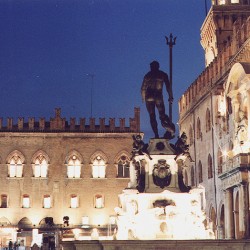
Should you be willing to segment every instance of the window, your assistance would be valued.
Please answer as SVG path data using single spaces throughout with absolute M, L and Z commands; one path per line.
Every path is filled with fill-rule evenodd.
M 16 154 L 10 159 L 9 168 L 9 177 L 18 177 L 18 178 L 22 177 L 23 170 L 23 166 L 21 158 Z
M 129 176 L 129 171 L 130 163 L 129 158 L 124 155 L 122 155 L 119 160 L 118 163 L 118 170 L 117 177 L 120 178 L 129 178 L 130 174 Z
M 72 196 L 71 194 L 70 203 L 70 207 L 73 208 L 77 208 L 78 206 L 78 199 L 77 195 L 73 194 Z
M 217 158 L 218 170 L 218 174 L 221 174 L 222 172 L 223 157 L 223 155 L 220 149 L 218 152 Z
M 22 203 L 22 207 L 25 208 L 30 208 L 30 200 L 29 195 L 25 194 L 23 196 Z
M 33 167 L 33 173 L 34 177 L 43 177 L 43 178 L 47 177 L 48 165 L 46 160 L 44 156 L 45 155 L 40 154 L 36 157 L 35 162 L 35 163 Z
M 212 158 L 210 154 L 209 153 L 208 160 L 208 179 L 213 178 L 213 169 Z
M 219 5 L 221 5 L 225 4 L 225 0 L 219 0 Z
M 191 186 L 195 186 L 195 177 L 194 170 L 194 166 L 191 166 Z
M 189 133 L 189 144 L 192 145 L 193 143 L 193 130 L 191 125 L 190 124 Z
M 93 178 L 105 178 L 106 172 L 106 165 L 104 160 L 101 156 L 97 156 L 94 160 L 93 162 L 92 169 L 92 174 Z
M 210 111 L 211 110 L 207 109 L 206 114 L 206 132 L 210 131 L 211 129 L 211 118 Z
M 70 157 L 68 161 L 67 172 L 68 179 L 69 178 L 80 178 L 81 172 L 81 163 L 77 156 L 75 155 L 74 155 Z
M 94 203 L 94 207 L 97 208 L 103 208 L 104 206 L 104 199 L 103 195 L 99 194 L 97 194 L 96 196 L 95 194 Z
M 1 197 L 1 208 L 7 208 L 7 195 L 6 194 L 2 194 Z
M 198 117 L 197 122 L 197 139 L 200 139 L 201 137 L 201 127 L 200 120 Z
M 202 183 L 203 181 L 202 166 L 201 161 L 199 161 L 198 166 L 198 174 L 199 176 L 198 177 L 199 183 Z
M 44 195 L 43 200 L 43 207 L 46 208 L 51 208 L 51 199 L 50 195 Z

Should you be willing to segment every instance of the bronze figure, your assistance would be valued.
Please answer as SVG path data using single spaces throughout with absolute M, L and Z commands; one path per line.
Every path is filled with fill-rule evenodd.
M 172 89 L 169 82 L 168 75 L 164 72 L 158 69 L 160 68 L 158 61 L 153 61 L 150 65 L 150 70 L 144 77 L 141 89 L 142 100 L 146 102 L 146 107 L 150 117 L 150 121 L 152 129 L 155 135 L 155 138 L 159 138 L 158 128 L 155 111 L 155 108 L 158 108 L 159 116 L 162 126 L 166 129 L 166 133 L 164 134 L 164 138 L 169 139 L 174 138 L 175 126 L 169 118 L 165 113 L 165 108 L 163 96 L 163 86 L 164 82 L 168 93 L 169 97 L 169 103 L 173 103 L 173 98 Z

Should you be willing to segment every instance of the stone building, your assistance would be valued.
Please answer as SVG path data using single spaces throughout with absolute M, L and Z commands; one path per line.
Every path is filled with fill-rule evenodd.
M 114 209 L 118 204 L 118 196 L 127 185 L 129 178 L 129 164 L 133 141 L 132 136 L 140 132 L 140 108 L 134 108 L 134 117 L 130 118 L 128 127 L 124 118 L 120 119 L 118 126 L 114 118 L 110 118 L 108 126 L 103 117 L 97 123 L 93 117 L 88 123 L 83 117 L 78 123 L 75 118 L 71 118 L 69 122 L 62 118 L 60 109 L 55 109 L 55 116 L 48 121 L 41 117 L 38 121 L 30 117 L 26 123 L 23 118 L 19 118 L 16 125 L 12 118 L 8 118 L 6 123 L 0 118 L 0 229 L 0 239 L 1 247 L 7 246 L 10 240 L 26 246 L 41 242 L 53 245 L 58 236 L 72 238 L 89 236 L 94 227 L 98 228 L 100 234 L 107 235 L 112 229 L 112 215 L 114 215 Z
M 186 132 L 193 161 L 185 161 L 186 167 L 184 171 L 185 183 L 189 185 L 204 188 L 204 207 L 215 232 L 220 239 L 238 239 L 249 238 L 250 227 L 249 206 L 250 193 L 249 189 L 250 175 L 250 128 L 248 121 L 250 113 L 250 0 L 212 0 L 212 5 L 201 27 L 201 43 L 205 53 L 205 69 L 183 94 L 179 101 L 179 123 L 181 132 Z

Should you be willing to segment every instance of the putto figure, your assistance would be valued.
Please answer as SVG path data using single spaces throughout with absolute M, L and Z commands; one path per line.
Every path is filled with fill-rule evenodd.
M 152 129 L 155 135 L 155 138 L 159 138 L 158 128 L 155 111 L 155 106 L 158 110 L 160 119 L 162 126 L 166 129 L 166 133 L 164 134 L 164 138 L 169 139 L 174 138 L 175 126 L 169 118 L 165 113 L 165 108 L 163 96 L 162 91 L 163 93 L 163 84 L 165 83 L 166 87 L 169 97 L 169 102 L 172 103 L 173 99 L 172 89 L 169 82 L 168 75 L 164 72 L 159 69 L 160 65 L 157 61 L 153 61 L 150 65 L 150 70 L 144 77 L 141 89 L 142 100 L 146 102 L 146 107 L 150 117 L 150 121 Z
M 133 143 L 133 147 L 131 160 L 137 155 L 147 155 L 150 160 L 152 160 L 152 159 L 147 149 L 148 145 L 143 142 L 142 137 L 141 135 L 133 135 L 132 137 L 134 141 Z

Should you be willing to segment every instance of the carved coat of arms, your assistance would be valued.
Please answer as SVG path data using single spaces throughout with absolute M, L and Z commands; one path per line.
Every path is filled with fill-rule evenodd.
M 154 184 L 161 187 L 162 188 L 169 186 L 171 181 L 171 174 L 170 165 L 166 163 L 166 160 L 162 159 L 157 161 L 159 162 L 158 163 L 154 165 L 154 168 L 152 173 L 153 179 Z

